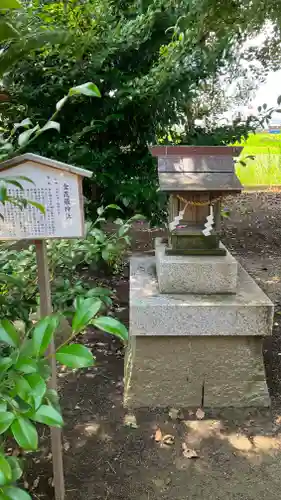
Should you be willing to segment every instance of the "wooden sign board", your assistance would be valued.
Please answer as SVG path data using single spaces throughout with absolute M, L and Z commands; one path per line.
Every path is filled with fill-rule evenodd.
M 0 164 L 0 178 L 14 179 L 21 183 L 23 190 L 11 184 L 7 184 L 8 194 L 18 198 L 22 197 L 40 204 L 45 208 L 45 214 L 41 213 L 39 209 L 29 204 L 22 210 L 11 203 L 0 204 L 0 212 L 4 218 L 0 220 L 0 240 L 13 240 L 28 239 L 35 240 L 57 238 L 78 238 L 84 236 L 84 214 L 82 190 L 82 178 L 92 176 L 91 172 L 32 154 L 26 154 Z M 30 179 L 33 183 L 18 178 L 24 176 Z

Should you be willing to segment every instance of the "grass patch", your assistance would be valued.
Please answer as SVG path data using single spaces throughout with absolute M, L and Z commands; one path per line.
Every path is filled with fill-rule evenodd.
M 243 185 L 249 186 L 262 185 L 272 186 L 277 184 L 281 185 L 281 134 L 257 133 L 259 134 L 251 134 L 247 140 L 242 144 L 244 147 L 243 151 L 240 157 L 241 160 L 245 161 L 247 165 L 245 167 L 238 163 L 237 162 L 236 171 L 238 176 Z M 247 159 L 245 158 L 249 155 L 255 156 L 255 160 Z

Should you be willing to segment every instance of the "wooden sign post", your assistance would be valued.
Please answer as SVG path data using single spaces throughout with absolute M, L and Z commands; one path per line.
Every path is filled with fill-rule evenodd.
M 4 217 L 0 222 L 0 240 L 30 240 L 35 243 L 37 263 L 38 283 L 40 298 L 40 318 L 52 313 L 51 291 L 47 252 L 46 239 L 57 238 L 79 238 L 84 236 L 84 215 L 82 189 L 82 177 L 91 177 L 92 173 L 86 170 L 70 166 L 60 162 L 32 154 L 26 154 L 7 161 L 0 164 L 0 178 L 13 178 L 22 184 L 23 190 L 8 183 L 8 195 L 18 198 L 22 197 L 44 206 L 45 214 L 41 213 L 36 206 L 29 205 L 23 210 L 8 202 L 0 208 L 0 213 Z M 51 446 L 52 450 L 55 496 L 55 500 L 65 500 L 65 493 L 61 429 L 51 427 Z M 49 384 L 50 389 L 57 390 L 57 375 L 55 353 L 55 343 L 53 339 L 49 349 L 51 369 L 51 378 Z M 20 179 L 21 176 L 27 177 L 30 181 Z

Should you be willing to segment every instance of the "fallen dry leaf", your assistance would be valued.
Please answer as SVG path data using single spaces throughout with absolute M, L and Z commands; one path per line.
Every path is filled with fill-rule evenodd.
M 281 423 L 281 416 L 277 416 L 275 420 L 275 424 L 278 425 L 280 425 Z
M 37 477 L 34 481 L 32 487 L 32 489 L 36 489 L 38 487 L 40 479 L 40 477 Z
M 183 416 L 181 410 L 174 408 L 172 408 L 170 409 L 168 414 L 171 419 L 172 420 L 183 419 Z
M 65 442 L 63 446 L 64 450 L 67 451 L 70 449 L 70 445 L 69 442 Z
M 137 422 L 136 421 L 136 417 L 133 415 L 128 414 L 128 415 L 125 416 L 124 423 L 125 426 L 130 427 L 135 429 L 138 428 Z
M 205 416 L 205 412 L 200 408 L 198 408 L 195 415 L 197 416 L 195 417 L 199 420 L 202 420 Z
M 173 445 L 175 441 L 175 437 L 172 435 L 168 434 L 164 436 L 162 440 L 162 443 L 166 445 Z
M 162 441 L 162 433 L 160 428 L 158 428 L 155 433 L 154 438 L 155 441 L 158 442 Z
M 182 443 L 183 455 L 185 458 L 190 459 L 194 459 L 199 458 L 199 456 L 195 450 L 193 449 L 188 448 L 186 443 Z

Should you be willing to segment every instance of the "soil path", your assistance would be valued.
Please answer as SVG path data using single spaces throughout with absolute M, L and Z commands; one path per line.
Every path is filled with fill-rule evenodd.
M 276 306 L 274 333 L 272 339 L 266 341 L 264 349 L 267 376 L 272 400 L 272 412 L 259 412 L 225 411 L 220 414 L 208 413 L 201 422 L 191 413 L 181 420 L 171 420 L 165 411 L 142 410 L 136 414 L 138 428 L 125 427 L 123 421 L 125 412 L 122 407 L 123 375 L 123 354 L 117 341 L 95 331 L 89 332 L 85 342 L 93 349 L 99 363 L 96 367 L 75 374 L 61 373 L 61 382 L 63 409 L 67 425 L 64 431 L 65 463 L 67 491 L 66 500 L 276 500 L 280 498 L 281 476 L 281 389 L 281 194 L 269 193 L 249 193 L 228 202 L 232 216 L 224 221 L 223 239 L 226 244 L 274 302 Z M 128 321 L 128 281 L 126 277 L 118 277 L 113 282 L 118 298 L 118 313 L 123 321 Z M 135 249 L 148 250 L 155 234 L 144 229 L 135 231 Z M 158 425 L 163 433 L 174 436 L 175 444 L 165 446 L 155 442 L 153 436 Z M 182 442 L 197 452 L 199 459 L 187 459 L 182 454 Z M 46 495 L 37 491 L 35 498 L 52 498 L 51 488 L 46 485 Z M 45 461 L 40 461 L 41 477 L 48 475 Z M 46 447 L 42 455 L 48 458 L 49 451 Z

